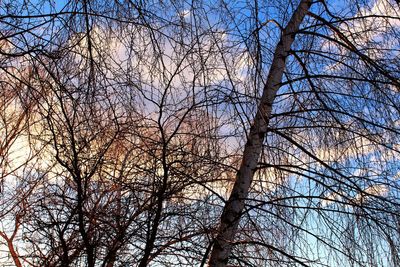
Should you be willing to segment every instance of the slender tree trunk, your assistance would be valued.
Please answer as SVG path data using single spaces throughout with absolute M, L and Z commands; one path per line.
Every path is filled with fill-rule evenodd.
M 281 38 L 276 47 L 273 59 L 267 81 L 264 87 L 262 97 L 254 120 L 249 133 L 245 147 L 240 168 L 236 176 L 236 180 L 232 191 L 223 211 L 217 235 L 215 239 L 209 262 L 209 266 L 214 267 L 221 267 L 226 266 L 230 253 L 239 222 L 253 177 L 262 149 L 262 145 L 266 134 L 274 100 L 281 83 L 286 63 L 286 58 L 299 28 L 312 3 L 312 0 L 302 0 L 297 8 L 294 12 L 287 26 L 283 29 Z
M 77 181 L 77 190 L 78 195 L 77 199 L 78 203 L 77 202 L 78 223 L 79 231 L 83 240 L 84 245 L 86 250 L 87 258 L 87 266 L 90 267 L 94 267 L 95 265 L 95 254 L 94 247 L 91 243 L 91 239 L 88 232 L 85 228 L 84 213 L 83 202 L 84 202 L 82 185 L 80 176 L 78 176 Z
M 151 253 L 154 247 L 157 236 L 158 229 L 161 221 L 162 210 L 163 208 L 164 196 L 167 189 L 167 185 L 169 174 L 168 167 L 166 159 L 167 158 L 166 147 L 166 141 L 163 135 L 163 144 L 164 144 L 162 157 L 163 171 L 164 172 L 163 177 L 162 185 L 157 194 L 158 198 L 157 197 L 156 213 L 154 218 L 152 227 L 150 235 L 145 245 L 144 254 L 138 266 L 139 267 L 146 267 L 150 260 Z
M 22 267 L 22 265 L 19 259 L 19 255 L 18 254 L 14 248 L 14 246 L 12 242 L 12 240 L 7 240 L 7 244 L 9 249 L 9 251 L 13 259 L 14 263 L 16 267 Z
M 18 228 L 18 226 L 16 226 L 16 230 L 15 228 L 13 235 L 9 238 L 4 232 L 0 232 L 0 236 L 6 241 L 8 249 L 10 253 L 16 267 L 22 267 L 21 260 L 20 262 L 19 256 L 17 252 L 14 247 L 13 240 L 15 235 Z

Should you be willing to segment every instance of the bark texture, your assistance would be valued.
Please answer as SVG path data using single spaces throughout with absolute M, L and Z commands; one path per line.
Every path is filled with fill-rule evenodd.
M 211 267 L 221 267 L 226 266 L 237 230 L 239 222 L 253 177 L 262 149 L 262 145 L 266 134 L 273 103 L 277 92 L 280 86 L 285 68 L 286 59 L 297 32 L 312 3 L 310 0 L 302 0 L 297 8 L 294 12 L 289 22 L 282 32 L 281 38 L 276 47 L 270 69 L 269 73 L 257 111 L 255 118 L 249 132 L 244 150 L 240 168 L 236 176 L 236 180 L 230 196 L 224 208 L 221 218 L 220 224 L 217 235 L 215 239 L 208 265 Z

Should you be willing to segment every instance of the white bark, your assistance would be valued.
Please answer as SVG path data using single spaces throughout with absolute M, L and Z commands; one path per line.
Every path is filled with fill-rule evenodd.
M 221 267 L 226 266 L 230 253 L 239 222 L 253 177 L 262 149 L 262 145 L 266 134 L 273 103 L 281 82 L 285 67 L 287 55 L 294 40 L 295 35 L 299 28 L 312 3 L 310 0 L 302 0 L 297 8 L 294 12 L 287 26 L 283 29 L 280 41 L 276 47 L 273 59 L 267 81 L 263 89 L 262 97 L 258 107 L 257 113 L 250 130 L 244 150 L 240 168 L 236 176 L 236 180 L 232 191 L 230 197 L 225 206 L 222 214 L 219 229 L 213 247 L 209 261 L 209 266 L 214 267 Z

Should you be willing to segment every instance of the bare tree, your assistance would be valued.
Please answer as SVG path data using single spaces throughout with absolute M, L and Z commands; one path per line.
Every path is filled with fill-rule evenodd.
M 399 123 L 399 5 L 387 0 L 329 2 L 323 1 L 256 1 L 188 1 L 71 1 L 56 4 L 50 1 L 4 1 L 0 2 L 1 134 L 0 147 L 2 182 L 1 205 L 6 207 L 4 214 L 9 227 L 0 233 L 17 266 L 206 266 L 397 266 L 399 262 L 399 187 L 398 183 Z M 13 150 L 22 138 L 30 154 L 14 170 L 9 163 L 18 161 Z

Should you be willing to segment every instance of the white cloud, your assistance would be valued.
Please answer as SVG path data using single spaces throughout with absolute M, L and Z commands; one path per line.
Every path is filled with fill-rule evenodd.
M 382 197 L 387 196 L 387 195 L 389 191 L 389 187 L 387 185 L 379 184 L 375 184 L 377 185 L 372 185 L 366 188 L 361 192 L 357 194 L 354 198 L 354 199 L 357 203 L 361 203 L 371 199 L 372 196 L 378 196 Z
M 178 13 L 179 17 L 186 19 L 189 19 L 191 15 L 191 11 L 189 10 L 183 10 Z
M 324 207 L 325 207 L 331 204 L 336 201 L 341 201 L 342 199 L 342 195 L 341 197 L 340 193 L 335 192 L 331 192 L 323 197 L 324 198 L 321 202 L 321 206 Z

